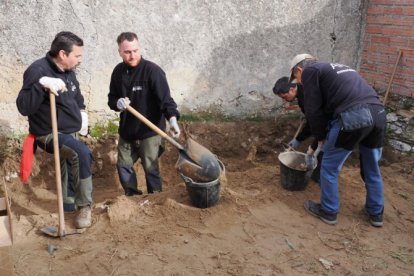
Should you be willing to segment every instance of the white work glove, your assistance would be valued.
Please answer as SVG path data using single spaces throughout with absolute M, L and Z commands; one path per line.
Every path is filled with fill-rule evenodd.
M 86 111 L 81 111 L 82 121 L 81 129 L 79 130 L 79 134 L 83 136 L 87 136 L 88 132 L 88 113 L 87 115 Z
M 39 83 L 45 88 L 47 89 L 55 95 L 58 96 L 58 92 L 60 91 L 63 92 L 67 91 L 66 85 L 62 79 L 58 78 L 46 77 L 46 76 L 39 79 Z
M 299 146 L 301 142 L 299 141 L 295 138 L 293 138 L 288 144 L 292 149 L 296 150 Z
M 311 146 L 309 146 L 306 155 L 306 160 L 305 160 L 308 171 L 309 170 L 315 169 L 317 161 L 317 156 L 322 149 L 324 142 L 325 141 L 318 141 L 318 145 L 316 150 L 313 150 Z
M 130 101 L 128 97 L 124 97 L 126 98 L 122 98 L 118 99 L 117 103 L 117 107 L 121 112 L 125 110 L 127 107 L 128 106 L 130 105 Z
M 314 157 L 318 157 L 317 156 L 322 149 L 323 147 L 324 141 L 318 141 L 318 145 L 316 150 L 313 150 L 311 146 L 309 146 L 307 151 L 306 154 L 309 155 L 313 155 Z
M 175 138 L 179 138 L 181 131 L 180 133 L 180 129 L 178 125 L 177 120 L 175 116 L 174 116 L 169 119 L 169 123 L 171 127 L 170 130 L 171 135 Z

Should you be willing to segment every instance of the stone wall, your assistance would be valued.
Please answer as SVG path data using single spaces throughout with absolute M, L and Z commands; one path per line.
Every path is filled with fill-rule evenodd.
M 121 31 L 135 31 L 140 38 L 144 57 L 157 63 L 165 70 L 173 96 L 182 112 L 215 112 L 241 116 L 248 115 L 272 116 L 282 102 L 272 94 L 272 87 L 277 78 L 287 74 L 290 60 L 295 54 L 308 52 L 324 60 L 345 63 L 357 68 L 359 60 L 361 35 L 367 1 L 347 0 L 319 0 L 243 1 L 239 0 L 225 1 L 209 0 L 187 1 L 182 0 L 168 1 L 157 1 L 39 0 L 0 0 L 0 111 L 1 115 L 0 126 L 15 133 L 27 132 L 26 119 L 19 115 L 15 106 L 15 99 L 22 85 L 22 75 L 27 66 L 35 60 L 45 55 L 56 33 L 63 30 L 73 31 L 85 40 L 85 56 L 78 74 L 92 124 L 105 121 L 115 115 L 106 105 L 110 75 L 114 66 L 120 61 L 115 40 Z
M 387 114 L 387 132 L 388 144 L 392 146 L 395 149 L 401 152 L 414 152 L 414 112 L 404 110 L 400 110 L 397 112 L 391 112 Z

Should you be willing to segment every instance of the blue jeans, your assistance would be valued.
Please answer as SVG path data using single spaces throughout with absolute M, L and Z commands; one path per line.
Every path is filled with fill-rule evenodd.
M 321 206 L 324 211 L 331 214 L 338 214 L 340 206 L 338 184 L 338 175 L 346 159 L 348 158 L 352 151 L 341 147 L 336 146 L 337 139 L 342 127 L 341 121 L 337 119 L 330 123 L 330 129 L 327 135 L 323 150 L 324 153 L 321 166 L 320 177 L 321 192 L 320 196 Z M 383 183 L 380 170 L 378 163 L 381 157 L 382 151 L 382 147 L 375 147 L 373 148 L 364 146 L 363 143 L 358 143 L 359 147 L 360 155 L 366 190 L 366 198 L 365 207 L 368 213 L 372 215 L 382 214 L 384 209 Z
M 66 134 L 58 133 L 59 150 L 60 154 L 62 187 L 62 192 L 64 204 L 74 204 L 78 207 L 92 205 L 92 196 L 93 188 L 91 167 L 93 159 L 92 154 L 87 145 L 77 139 L 76 134 Z M 53 134 L 48 134 L 48 135 L 36 137 L 37 144 L 47 152 L 53 154 Z

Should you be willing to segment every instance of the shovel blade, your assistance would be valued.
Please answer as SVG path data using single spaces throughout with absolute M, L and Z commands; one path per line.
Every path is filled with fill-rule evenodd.
M 221 168 L 219 163 L 215 155 L 210 152 L 210 151 L 193 140 L 189 137 L 186 144 L 185 149 L 181 151 L 178 159 L 176 165 L 177 170 L 185 176 L 190 178 L 197 182 L 209 182 L 218 179 L 221 173 Z
M 55 237 L 59 237 L 59 233 L 57 228 L 53 226 L 47 226 L 45 227 L 44 227 L 40 229 L 42 233 L 43 233 L 49 236 Z
M 52 237 L 60 237 L 59 232 L 57 227 L 53 226 L 47 226 L 42 228 L 41 227 L 40 231 L 45 234 Z M 75 234 L 80 234 L 86 231 L 85 227 L 84 229 L 73 229 L 65 230 L 63 236 Z

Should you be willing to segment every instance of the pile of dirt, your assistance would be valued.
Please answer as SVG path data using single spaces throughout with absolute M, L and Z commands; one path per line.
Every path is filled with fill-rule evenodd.
M 412 184 L 414 157 L 394 154 L 389 148 L 385 148 L 382 169 L 385 186 L 385 216 L 384 227 L 378 229 L 370 226 L 364 213 L 365 189 L 359 174 L 358 154 L 352 154 L 340 174 L 341 209 L 336 226 L 330 226 L 307 214 L 303 207 L 305 199 L 319 200 L 319 185 L 311 180 L 305 191 L 293 192 L 281 188 L 278 154 L 284 150 L 282 144 L 291 138 L 297 125 L 278 121 L 262 122 L 239 122 L 219 123 L 199 122 L 189 123 L 185 127 L 194 140 L 211 150 L 225 165 L 226 177 L 220 179 L 222 197 L 214 207 L 201 209 L 192 206 L 185 184 L 174 167 L 178 154 L 175 148 L 168 144 L 161 162 L 164 192 L 131 197 L 124 196 L 115 168 L 117 136 L 113 136 L 97 141 L 90 139 L 86 141 L 93 151 L 94 159 L 93 177 L 94 185 L 93 225 L 82 234 L 67 236 L 62 239 L 54 239 L 40 234 L 39 227 L 58 224 L 53 157 L 43 152 L 37 152 L 34 174 L 27 185 L 22 185 L 14 173 L 18 170 L 18 157 L 8 160 L 8 167 L 1 172 L 3 180 L 7 174 L 9 181 L 4 181 L 11 196 L 15 244 L 11 247 L 2 248 L 0 271 L 13 270 L 16 275 L 144 275 L 277 275 L 282 274 L 407 275 L 414 272 L 414 188 Z M 146 186 L 141 167 L 137 163 L 140 189 L 145 191 Z M 66 213 L 66 228 L 72 228 L 75 214 Z M 300 150 L 305 151 L 307 144 L 303 143 Z M 56 250 L 48 251 L 52 244 Z

